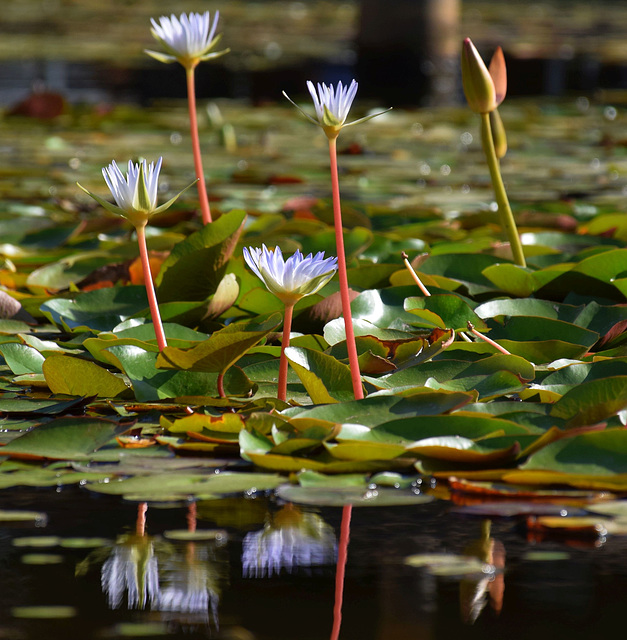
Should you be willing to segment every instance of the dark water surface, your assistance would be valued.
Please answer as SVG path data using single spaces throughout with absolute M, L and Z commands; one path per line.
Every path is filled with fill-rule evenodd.
M 3 594 L 0 609 L 0 638 L 24 639 L 123 638 L 129 637 L 212 638 L 235 640 L 322 640 L 331 637 L 335 591 L 335 553 L 343 510 L 335 508 L 299 509 L 267 496 L 197 503 L 196 531 L 220 529 L 217 539 L 182 541 L 168 531 L 185 529 L 194 523 L 187 506 L 148 506 L 144 536 L 135 535 L 138 505 L 72 488 L 58 492 L 25 489 L 1 494 L 1 509 L 34 509 L 47 513 L 47 525 L 12 525 L 0 527 L 0 582 Z M 391 640 L 469 638 L 584 638 L 608 636 L 621 626 L 627 580 L 627 557 L 623 537 L 529 540 L 523 520 L 504 518 L 492 521 L 491 542 L 497 567 L 504 558 L 504 572 L 484 579 L 441 578 L 404 564 L 404 557 L 421 553 L 460 553 L 479 541 L 483 520 L 458 512 L 449 502 L 435 501 L 421 506 L 387 508 L 353 508 L 345 581 L 340 638 L 347 640 Z M 23 607 L 72 606 L 76 614 L 63 618 L 31 618 L 34 612 Z M 142 566 L 148 579 L 142 583 Z

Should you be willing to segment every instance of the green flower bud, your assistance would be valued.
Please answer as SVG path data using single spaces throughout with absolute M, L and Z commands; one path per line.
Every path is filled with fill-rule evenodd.
M 494 82 L 489 71 L 470 38 L 466 38 L 463 44 L 461 60 L 463 90 L 470 108 L 477 113 L 490 113 L 498 106 Z

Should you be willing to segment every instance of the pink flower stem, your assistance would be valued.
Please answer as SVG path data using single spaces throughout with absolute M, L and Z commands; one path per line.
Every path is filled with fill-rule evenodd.
M 279 400 L 286 402 L 287 394 L 287 386 L 288 362 L 285 350 L 289 345 L 294 304 L 286 304 L 281 348 L 280 359 L 278 385 L 278 392 L 277 396 Z
M 207 193 L 203 168 L 198 130 L 195 88 L 195 77 L 194 72 L 195 66 L 190 66 L 186 68 L 190 129 L 194 160 L 195 171 L 198 181 L 197 185 L 203 224 L 207 224 L 212 222 L 212 218 Z
M 329 150 L 333 200 L 334 222 L 335 229 L 341 302 L 344 319 L 348 355 L 353 388 L 355 399 L 363 399 L 364 395 L 360 372 L 351 311 L 343 233 L 337 160 L 336 138 L 329 138 Z
M 343 591 L 344 587 L 345 569 L 347 561 L 347 556 L 350 533 L 350 526 L 352 511 L 352 505 L 345 505 L 343 508 L 339 542 L 338 549 L 338 555 L 336 567 L 335 598 L 333 613 L 333 624 L 331 636 L 331 640 L 338 640 L 340 632 L 342 617 Z
M 160 315 L 149 260 L 145 232 L 145 226 L 137 226 L 136 230 L 146 290 L 149 304 L 150 311 L 154 327 L 159 351 L 162 351 L 167 345 L 166 339 Z

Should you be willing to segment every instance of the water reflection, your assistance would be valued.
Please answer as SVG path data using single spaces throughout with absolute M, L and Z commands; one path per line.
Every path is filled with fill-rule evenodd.
M 109 557 L 102 566 L 101 577 L 102 590 L 107 596 L 109 607 L 113 609 L 121 608 L 126 592 L 128 609 L 144 609 L 148 602 L 151 608 L 159 596 L 159 587 L 158 564 L 153 541 L 150 537 L 128 534 L 120 537 L 113 548 Z
M 345 505 L 343 508 L 340 535 L 340 541 L 336 569 L 335 596 L 333 614 L 333 625 L 331 635 L 331 640 L 338 640 L 341 628 L 345 573 L 350 535 L 350 528 L 352 513 L 352 505 Z
M 147 503 L 140 503 L 134 532 L 121 535 L 112 547 L 98 549 L 77 567 L 76 575 L 83 575 L 94 561 L 101 562 L 101 587 L 110 609 L 122 609 L 125 601 L 127 610 L 149 609 L 160 612 L 163 620 L 178 623 L 184 628 L 213 626 L 218 629 L 218 610 L 222 572 L 215 555 L 215 542 L 195 539 L 170 542 L 158 536 L 149 536 L 146 531 Z M 187 531 L 193 539 L 196 531 L 196 513 L 194 504 L 189 507 L 187 519 Z
M 246 534 L 243 541 L 242 568 L 244 577 L 268 577 L 279 574 L 283 568 L 290 573 L 297 568 L 308 572 L 311 568 L 329 564 L 335 561 L 336 549 L 335 535 L 332 527 L 325 522 L 317 513 L 305 512 L 289 502 L 277 512 L 269 516 L 262 530 Z
M 502 609 L 505 586 L 504 582 L 505 550 L 503 543 L 491 537 L 491 520 L 484 520 L 481 524 L 481 534 L 479 538 L 471 542 L 464 550 L 464 555 L 476 557 L 492 569 L 485 576 L 466 578 L 460 581 L 460 613 L 463 621 L 468 624 L 472 624 L 476 621 L 488 602 L 492 611 L 498 615 Z

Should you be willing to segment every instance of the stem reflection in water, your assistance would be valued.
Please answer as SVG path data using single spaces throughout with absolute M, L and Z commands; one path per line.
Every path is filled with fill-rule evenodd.
M 343 508 L 341 525 L 340 540 L 338 551 L 336 570 L 335 600 L 333 612 L 333 626 L 331 636 L 331 640 L 338 640 L 340 632 L 342 617 L 342 612 L 344 581 L 347 558 L 348 547 L 350 536 L 350 525 L 352 513 L 352 505 L 345 505 Z

